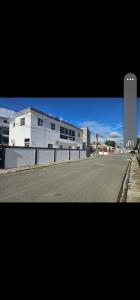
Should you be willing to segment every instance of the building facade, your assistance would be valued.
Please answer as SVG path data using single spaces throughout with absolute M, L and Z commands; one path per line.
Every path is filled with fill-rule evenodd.
M 8 145 L 9 143 L 9 118 L 8 118 L 1 116 L 0 117 L 0 145 Z
M 0 145 L 8 145 L 9 143 L 9 124 L 16 112 L 13 110 L 9 109 L 5 107 L 0 106 Z
M 31 107 L 28 108 L 17 113 L 14 119 L 10 124 L 9 139 L 9 145 L 12 146 L 38 147 L 52 148 L 73 149 L 83 149 L 83 140 L 82 138 L 83 130 L 57 118 L 51 116 L 45 113 Z
M 136 145 L 137 135 L 137 79 L 135 75 L 130 73 L 131 74 L 127 74 L 124 78 L 124 146 L 125 148 L 134 149 L 132 148 Z
M 82 134 L 83 138 L 83 149 L 88 151 L 87 152 L 90 156 L 90 131 L 88 127 L 85 128 L 81 128 L 83 132 L 83 136 Z

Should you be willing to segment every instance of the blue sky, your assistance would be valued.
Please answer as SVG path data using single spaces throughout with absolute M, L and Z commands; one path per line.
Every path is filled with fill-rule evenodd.
M 14 110 L 18 111 L 30 106 L 38 109 L 58 117 L 79 127 L 88 126 L 92 133 L 92 138 L 94 141 L 94 134 L 97 132 L 102 135 L 106 139 L 112 136 L 115 140 L 115 134 L 120 139 L 122 139 L 123 131 L 123 98 L 0 98 L 0 105 L 8 108 Z M 140 116 L 140 97 L 138 100 L 138 116 Z M 138 135 L 140 135 L 140 120 L 138 120 Z

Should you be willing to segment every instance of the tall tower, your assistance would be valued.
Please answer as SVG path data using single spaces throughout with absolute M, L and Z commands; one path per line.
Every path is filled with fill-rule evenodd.
M 137 78 L 134 74 L 128 73 L 130 74 L 126 74 L 124 78 L 124 147 L 130 149 L 134 149 L 132 148 L 136 145 L 137 135 Z

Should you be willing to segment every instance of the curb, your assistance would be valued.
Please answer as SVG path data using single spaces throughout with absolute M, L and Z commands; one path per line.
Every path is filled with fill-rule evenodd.
M 123 203 L 121 202 L 126 202 L 128 187 L 130 173 L 131 169 L 132 162 L 132 158 L 131 156 L 125 172 L 122 182 L 120 190 L 118 195 L 117 202 Z
M 136 203 L 140 202 L 140 167 L 138 161 L 138 157 L 134 157 L 132 163 L 132 165 L 130 175 L 130 179 L 128 185 L 127 202 L 138 202 Z
M 0 177 L 1 175 L 14 174 L 18 172 L 23 172 L 35 169 L 39 169 L 43 168 L 52 167 L 60 165 L 67 164 L 73 162 L 78 162 L 80 161 L 94 159 L 91 157 L 88 158 L 75 160 L 73 160 L 64 162 L 56 163 L 41 165 L 35 165 L 26 167 L 24 168 L 23 166 L 23 169 L 16 169 L 16 168 L 4 170 L 0 171 Z

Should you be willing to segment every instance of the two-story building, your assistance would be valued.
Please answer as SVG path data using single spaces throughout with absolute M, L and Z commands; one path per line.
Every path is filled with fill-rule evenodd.
M 16 114 L 12 122 L 10 122 L 9 139 L 9 145 L 12 146 L 38 147 L 54 148 L 73 149 L 83 149 L 83 140 L 82 138 L 83 130 L 75 126 L 57 118 L 53 117 L 46 113 L 40 111 L 31 107 L 29 107 L 21 111 Z

